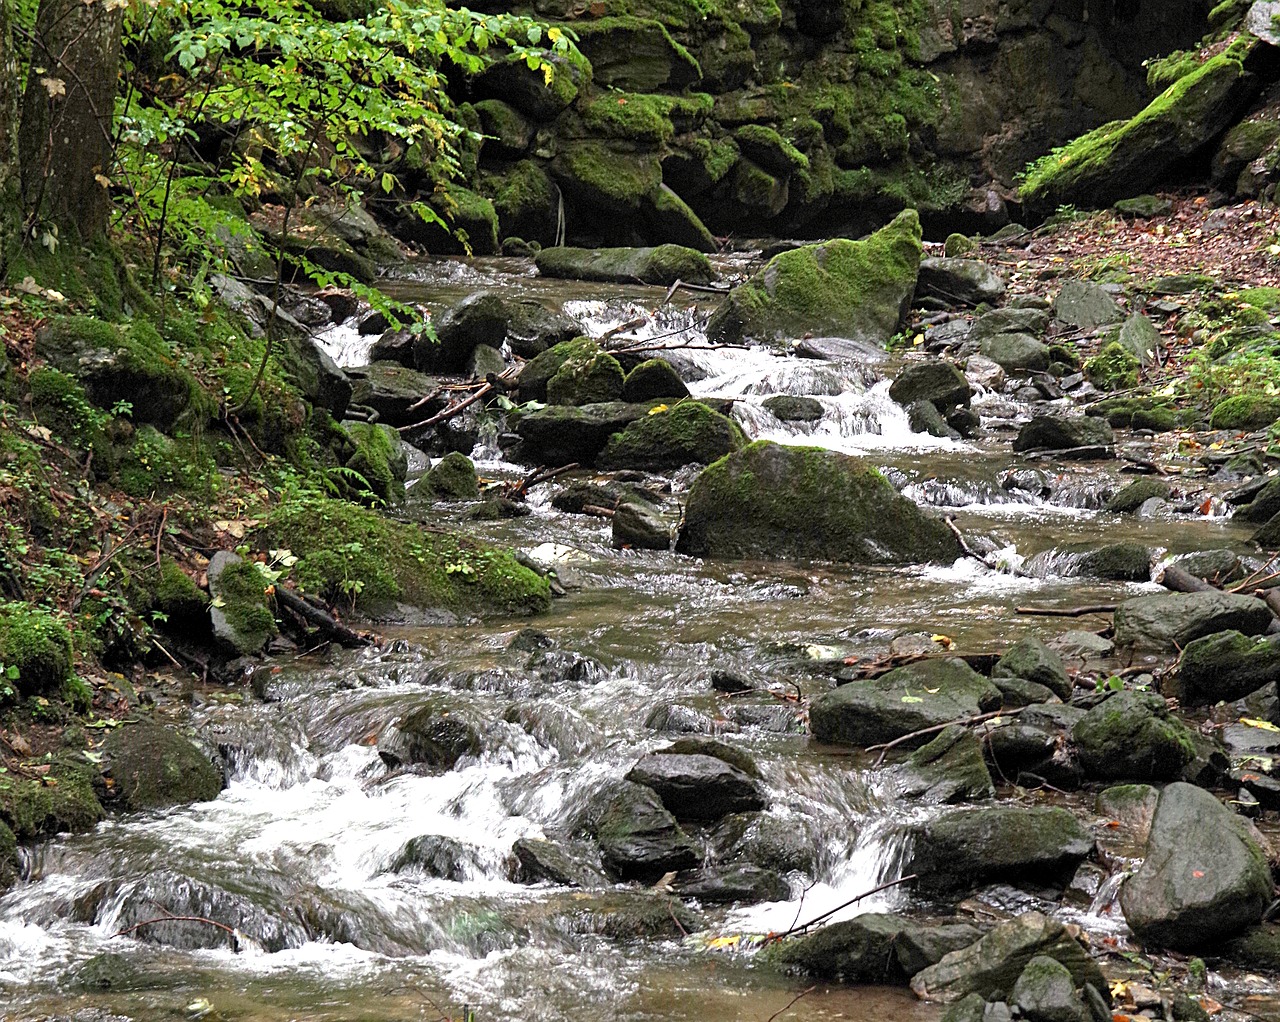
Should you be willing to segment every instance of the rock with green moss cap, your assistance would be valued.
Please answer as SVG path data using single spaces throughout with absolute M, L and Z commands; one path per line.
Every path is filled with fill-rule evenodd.
M 1035 636 L 1027 635 L 1020 639 L 1009 648 L 997 662 L 992 671 L 992 678 L 1020 678 L 1043 685 L 1065 702 L 1072 695 L 1073 685 L 1067 674 L 1061 656 Z
M 1237 631 L 1224 631 L 1194 640 L 1183 649 L 1176 671 L 1164 684 L 1163 692 L 1176 698 L 1185 706 L 1210 705 L 1221 701 L 1232 702 L 1280 680 L 1280 640 L 1275 637 L 1246 636 Z
M 625 374 L 618 360 L 612 355 L 600 350 L 593 344 L 580 346 L 564 360 L 556 372 L 547 382 L 546 399 L 549 404 L 578 406 L 619 400 L 623 398 Z
M 1038 161 L 1030 168 L 1020 190 L 1023 203 L 1032 210 L 1047 213 L 1066 203 L 1084 207 L 1104 206 L 1150 188 L 1173 164 L 1194 154 L 1225 125 L 1232 124 L 1258 91 L 1257 78 L 1244 67 L 1255 44 L 1244 38 L 1173 83 L 1132 119 L 1107 123 Z
M 596 342 L 587 337 L 577 337 L 570 340 L 560 342 L 537 354 L 524 365 L 518 378 L 519 396 L 522 402 L 535 401 L 547 403 L 547 391 L 549 382 L 567 363 L 589 361 L 602 351 Z
M 671 363 L 661 358 L 653 358 L 640 363 L 627 374 L 624 384 L 623 400 L 633 403 L 660 400 L 679 400 L 689 396 L 688 389 Z
M 518 160 L 527 154 L 533 142 L 536 130 L 534 125 L 510 105 L 497 98 L 477 101 L 473 106 L 479 117 L 482 130 L 485 135 L 484 150 L 485 158 L 494 157 L 505 160 Z
M 1154 217 L 1167 215 L 1172 212 L 1173 204 L 1171 200 L 1148 194 L 1144 194 L 1121 200 L 1114 203 L 1114 209 L 1123 215 L 1139 219 L 1148 219 Z
M 1214 429 L 1254 430 L 1267 428 L 1280 417 L 1280 398 L 1259 394 L 1237 394 L 1222 400 L 1213 408 L 1210 419 L 1210 427 Z
M 646 199 L 654 194 L 662 183 L 662 170 L 656 154 L 624 153 L 598 142 L 584 142 L 568 146 L 561 150 L 550 166 L 551 174 L 569 198 L 603 214 L 626 215 L 638 213 Z
M 469 458 L 458 452 L 451 452 L 445 456 L 424 475 L 423 483 L 435 496 L 450 500 L 466 500 L 475 499 L 479 496 L 477 475 L 474 465 Z
M 660 404 L 610 439 L 600 459 L 600 465 L 611 468 L 674 469 L 690 463 L 709 464 L 745 446 L 747 441 L 740 427 L 727 417 L 696 401 L 681 401 L 673 407 L 664 409 Z
M 422 247 L 431 254 L 461 254 L 490 255 L 500 251 L 498 216 L 492 201 L 470 189 L 455 183 L 446 183 L 438 186 L 427 199 L 427 204 L 444 223 L 427 222 L 408 206 L 401 208 L 395 224 L 395 231 L 400 238 Z
M 1129 389 L 1137 385 L 1140 360 L 1128 349 L 1117 342 L 1110 342 L 1097 355 L 1085 361 L 1084 366 L 1085 375 L 1098 389 L 1110 391 Z
M 790 422 L 815 422 L 823 418 L 825 411 L 823 404 L 815 398 L 806 396 L 776 395 L 765 400 L 762 405 L 779 420 Z
M 535 121 L 550 121 L 571 105 L 590 78 L 590 66 L 584 62 L 557 56 L 549 57 L 550 75 L 539 69 L 531 69 L 522 57 L 512 55 L 488 64 L 472 81 L 477 94 L 501 99 Z
M 1134 513 L 1147 501 L 1154 498 L 1168 500 L 1171 494 L 1170 486 L 1158 479 L 1145 478 L 1134 481 L 1124 486 L 1105 502 L 1105 510 L 1117 513 Z
M 708 323 L 708 336 L 717 341 L 736 341 L 746 337 L 766 339 L 800 336 L 809 333 L 850 338 L 882 345 L 901 329 L 915 291 L 921 255 L 921 229 L 916 211 L 906 210 L 889 225 L 861 242 L 841 239 L 795 249 L 775 256 L 766 267 L 732 292 Z
M 810 163 L 808 157 L 773 129 L 761 124 L 749 124 L 736 129 L 733 136 L 742 154 L 769 173 L 777 175 L 788 175 L 794 172 L 809 169 Z
M 408 468 L 407 451 L 398 431 L 386 424 L 351 421 L 342 424 L 353 443 L 355 451 L 345 460 L 345 467 L 358 474 L 363 482 L 348 481 L 356 495 L 391 504 L 402 503 L 405 497 L 405 484 Z
M 511 552 L 460 537 L 394 521 L 349 502 L 318 497 L 308 497 L 287 501 L 274 510 L 255 539 L 265 546 L 289 548 L 299 559 L 293 576 L 305 591 L 351 606 L 362 615 L 390 620 L 449 620 L 481 613 L 528 614 L 546 611 L 551 601 L 548 581 L 517 562 Z
M 1127 581 L 1146 582 L 1151 578 L 1152 551 L 1145 544 L 1130 542 L 1120 542 L 1086 550 L 1080 558 L 1076 570 L 1078 575 L 1115 581 Z
M 172 557 L 164 557 L 161 562 L 160 577 L 151 602 L 152 608 L 164 614 L 168 623 L 187 627 L 207 619 L 209 600 L 207 593 L 198 586 Z
M 702 72 L 697 60 L 677 41 L 660 21 L 625 15 L 573 21 L 572 27 L 577 34 L 577 46 L 590 62 L 595 82 L 603 86 L 640 93 L 668 90 L 677 92 L 701 81 Z
M 677 245 L 662 245 L 652 248 L 615 248 L 593 249 L 562 247 L 545 249 L 536 256 L 535 263 L 540 274 L 545 277 L 619 283 L 639 283 L 668 286 L 679 280 L 696 285 L 708 285 L 713 277 L 713 270 L 705 255 L 696 250 Z
M 173 729 L 143 720 L 112 730 L 103 745 L 104 773 L 113 780 L 110 789 L 113 802 L 122 808 L 130 810 L 157 809 L 216 798 L 223 787 L 223 776 L 207 756 L 188 739 Z
M 1195 747 L 1190 732 L 1179 720 L 1171 715 L 1164 700 L 1152 694 L 1123 691 L 1114 694 L 1090 710 L 1072 728 L 1072 736 L 1080 755 L 1081 762 L 1090 777 L 1098 780 L 1146 782 L 1168 781 L 1178 777 L 1183 767 L 1195 757 Z
M 20 841 L 29 842 L 66 832 L 80 832 L 90 830 L 103 819 L 105 813 L 95 793 L 95 782 L 99 771 L 85 759 L 82 752 L 65 750 L 54 754 L 47 773 L 38 779 L 11 777 L 8 786 L 0 788 L 0 821 L 9 827 Z
M 903 796 L 938 804 L 948 804 L 985 799 L 994 796 L 993 782 L 985 761 L 982 746 L 972 731 L 960 725 L 953 725 L 946 728 L 934 739 L 913 753 L 906 763 L 896 771 L 896 786 Z
M 647 403 L 635 404 L 615 401 L 581 406 L 552 406 L 536 410 L 520 417 L 516 431 L 524 441 L 529 457 L 544 464 L 561 465 L 574 462 L 586 465 L 592 464 L 614 434 L 620 433 L 637 420 L 647 416 L 652 405 Z
M 491 198 L 498 219 L 500 234 L 525 240 L 528 245 L 549 245 L 555 242 L 559 200 L 557 190 L 546 170 L 533 160 L 523 160 L 502 169 L 483 171 L 480 177 L 482 192 Z
M 0 603 L 0 662 L 8 669 L 17 669 L 18 677 L 10 681 L 0 675 L 0 694 L 9 683 L 17 696 L 45 696 L 57 694 L 71 674 L 73 651 L 71 635 L 66 626 L 48 610 L 39 606 L 20 603 Z
M 678 549 L 693 556 L 818 558 L 859 563 L 895 563 L 949 561 L 958 556 L 958 543 L 945 524 L 897 493 L 883 475 L 854 458 L 823 449 L 783 446 L 760 440 L 710 466 L 696 480 L 690 492 Z
M 969 406 L 972 394 L 972 390 L 963 373 L 952 363 L 943 360 L 909 365 L 902 370 L 892 384 L 889 391 L 890 397 L 904 407 L 921 400 L 930 402 L 941 412 L 945 414 L 958 406 Z
M 651 230 L 651 237 L 705 253 L 715 253 L 719 247 L 714 237 L 695 211 L 667 185 L 663 184 L 644 200 L 644 216 Z
M 248 561 L 229 551 L 219 551 L 212 559 L 207 570 L 208 583 L 212 602 L 210 613 L 215 639 L 223 646 L 238 655 L 260 653 L 278 630 L 267 589 L 269 584 L 254 562 Z
M 1119 898 L 1125 921 L 1143 944 L 1186 951 L 1219 947 L 1222 941 L 1238 936 L 1246 927 L 1258 925 L 1273 896 L 1273 883 L 1267 859 L 1247 829 L 1244 821 L 1226 808 L 1211 793 L 1190 784 L 1174 782 L 1161 791 L 1142 865 L 1121 886 Z
M 959 233 L 951 233 L 944 242 L 944 255 L 948 258 L 972 258 L 979 252 L 979 243 L 972 237 Z

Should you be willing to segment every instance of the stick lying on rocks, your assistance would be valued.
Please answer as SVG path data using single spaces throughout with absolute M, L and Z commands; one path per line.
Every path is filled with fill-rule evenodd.
M 1042 616 L 1075 618 L 1095 614 L 1113 613 L 1118 605 L 1112 604 L 1104 605 L 1091 605 L 1068 608 L 1061 608 L 1030 606 L 1016 607 L 1016 614 Z
M 861 680 L 877 678 L 899 667 L 930 660 L 960 659 L 976 670 L 989 672 L 1001 654 L 989 653 L 967 653 L 939 652 L 937 653 L 904 653 L 892 654 L 854 669 L 855 680 Z
M 276 599 L 284 607 L 296 614 L 326 637 L 346 647 L 360 647 L 370 645 L 370 640 L 345 626 L 330 614 L 314 606 L 290 590 L 278 586 L 275 590 Z
M 865 752 L 879 751 L 880 755 L 877 761 L 877 767 L 882 763 L 888 751 L 914 739 L 938 733 L 954 725 L 964 726 L 983 722 L 1001 717 L 1015 716 L 1021 713 L 1025 707 L 1020 707 L 988 712 L 970 717 L 957 719 L 905 734 L 889 742 L 866 747 Z
M 1165 567 L 1156 581 L 1170 590 L 1175 592 L 1188 593 L 1211 591 L 1219 588 L 1204 580 L 1194 575 L 1174 563 Z

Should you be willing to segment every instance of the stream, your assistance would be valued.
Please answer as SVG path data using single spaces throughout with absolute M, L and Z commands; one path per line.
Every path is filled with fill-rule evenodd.
M 898 802 L 869 758 L 809 741 L 799 700 L 831 686 L 830 673 L 851 659 L 877 659 L 900 633 L 946 636 L 958 652 L 999 652 L 1029 628 L 1046 637 L 1096 622 L 1019 617 L 1016 606 L 1108 603 L 1158 586 L 1072 578 L 1073 545 L 1140 541 L 1168 556 L 1219 546 L 1246 553 L 1250 526 L 1234 524 L 1218 504 L 1145 517 L 1101 512 L 1105 497 L 1130 479 L 1120 461 L 1027 463 L 1010 452 L 1013 425 L 1031 414 L 1006 394 L 978 393 L 973 404 L 989 428 L 974 442 L 913 435 L 887 387 L 900 358 L 874 353 L 846 362 L 822 362 L 757 348 L 672 352 L 695 397 L 735 398 L 734 413 L 750 438 L 821 445 L 866 458 L 915 501 L 950 513 L 966 536 L 991 536 L 991 561 L 893 568 L 778 562 L 703 562 L 665 552 L 613 550 L 608 521 L 556 512 L 549 502 L 560 481 L 533 489 L 528 518 L 464 522 L 465 506 L 441 506 L 445 522 L 554 564 L 568 593 L 541 619 L 391 631 L 383 648 L 299 657 L 259 668 L 249 692 L 196 688 L 195 726 L 223 757 L 230 784 L 213 803 L 113 818 L 88 834 L 55 839 L 31 853 L 27 879 L 0 900 L 0 980 L 8 1018 L 326 1020 L 476 1018 L 477 1022 L 707 1020 L 766 1022 L 811 984 L 753 964 L 750 941 L 708 941 L 784 930 L 899 875 L 905 822 L 928 809 Z M 512 845 L 519 839 L 572 832 L 604 787 L 674 736 L 649 725 L 663 721 L 749 751 L 761 769 L 771 804 L 748 838 L 774 846 L 792 889 L 789 899 L 745 907 L 701 905 L 707 930 L 685 937 L 676 919 L 646 922 L 650 936 L 619 932 L 618 919 L 651 912 L 652 892 L 630 885 L 596 891 L 512 881 Z M 433 262 L 387 288 L 398 298 L 446 306 L 482 287 L 541 299 L 577 316 L 594 336 L 660 304 L 665 289 L 540 280 L 519 259 Z M 389 772 L 374 747 L 380 729 L 408 709 L 440 696 L 482 723 L 483 751 L 436 775 Z M 786 1019 L 935 1020 L 942 1012 L 902 990 L 819 985 L 789 1008 Z M 1083 880 L 1055 910 L 1098 934 L 1126 935 L 1107 886 Z M 635 335 L 687 343 L 715 299 L 683 294 Z M 814 395 L 825 408 L 818 424 L 780 423 L 762 404 L 775 393 Z M 773 689 L 731 699 L 710 690 L 708 671 L 725 669 L 767 680 Z M 342 365 L 359 365 L 373 340 L 338 327 L 320 340 Z M 520 478 L 529 468 L 506 463 L 491 435 L 472 453 L 483 478 Z M 911 904 L 909 889 L 893 887 L 836 914 L 836 918 Z M 166 914 L 215 919 L 236 932 L 174 920 L 119 937 L 119 931 Z M 507 645 L 530 624 L 550 640 L 552 648 L 520 652 Z M 725 824 L 696 832 L 714 851 L 732 841 Z M 1124 437 L 1120 447 L 1148 457 L 1154 439 Z M 677 495 L 693 482 L 688 468 L 669 480 Z M 1008 904 L 1043 905 L 1004 888 Z M 1072 807 L 1089 823 L 1091 807 L 1079 799 Z

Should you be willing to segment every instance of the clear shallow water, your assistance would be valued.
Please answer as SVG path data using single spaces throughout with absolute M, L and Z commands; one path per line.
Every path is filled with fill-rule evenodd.
M 678 705 L 758 760 L 770 797 L 769 824 L 803 835 L 808 858 L 791 876 L 792 900 L 737 909 L 704 908 L 707 935 L 763 934 L 817 915 L 899 873 L 903 826 L 919 810 L 896 804 L 864 758 L 809 744 L 797 692 L 807 697 L 830 686 L 829 670 L 847 659 L 876 659 L 903 630 L 948 635 L 957 652 L 998 651 L 1028 629 L 1043 634 L 1103 624 L 1090 618 L 1056 623 L 1017 615 L 1016 606 L 1106 603 L 1148 587 L 1064 577 L 1072 558 L 1052 555 L 1039 575 L 1024 571 L 1029 558 L 1075 544 L 1136 540 L 1166 553 L 1242 544 L 1249 531 L 1220 516 L 1124 517 L 1098 512 L 1103 496 L 1123 481 L 1115 464 L 1055 465 L 1032 491 L 1009 484 L 1008 433 L 966 443 L 913 435 L 887 392 L 888 367 L 879 358 L 833 365 L 761 348 L 673 351 L 697 396 L 731 397 L 747 434 L 792 443 L 817 443 L 868 458 L 914 499 L 952 514 L 966 535 L 991 538 L 991 561 L 892 569 L 774 562 L 704 563 L 668 553 L 612 550 L 608 523 L 554 512 L 550 486 L 534 490 L 529 519 L 464 526 L 492 540 L 559 557 L 572 591 L 535 624 L 556 642 L 555 653 L 539 659 L 505 650 L 522 621 L 397 632 L 386 649 L 287 663 L 270 677 L 267 703 L 216 690 L 199 691 L 195 722 L 226 762 L 231 784 L 213 803 L 113 820 L 93 833 L 52 842 L 33 853 L 29 879 L 0 901 L 0 978 L 12 1017 L 311 1019 L 435 1018 L 475 1006 L 478 1020 L 767 1020 L 806 987 L 666 923 L 661 893 L 631 886 L 598 893 L 511 881 L 511 847 L 518 838 L 574 834 L 600 797 L 644 753 L 669 741 L 645 725 L 653 711 Z M 659 303 L 661 290 L 539 281 L 519 262 L 437 263 L 396 288 L 400 297 L 444 303 L 485 285 L 562 302 L 597 336 Z M 442 774 L 391 774 L 376 755 L 375 740 L 389 722 L 432 698 L 477 722 L 484 751 Z M 936 1019 L 940 1012 L 896 991 L 818 987 L 791 1007 L 787 1019 Z M 632 333 L 636 343 L 697 339 L 697 303 L 685 298 Z M 132 988 L 85 993 L 74 977 L 102 953 L 121 954 L 134 969 Z M 817 427 L 780 423 L 762 404 L 776 393 L 812 394 L 827 412 Z M 770 690 L 742 700 L 711 693 L 704 672 L 720 666 L 765 680 Z M 444 877 L 399 861 L 415 838 L 434 841 Z M 893 888 L 841 915 L 905 905 L 910 891 Z M 232 927 L 235 936 L 202 922 L 152 921 L 128 937 L 117 932 L 168 914 L 198 916 Z M 647 919 L 644 938 L 617 926 L 637 913 Z M 493 456 L 480 464 L 485 473 L 523 472 Z M 1100 901 L 1085 923 L 1115 929 Z M 713 828 L 695 835 L 717 846 Z

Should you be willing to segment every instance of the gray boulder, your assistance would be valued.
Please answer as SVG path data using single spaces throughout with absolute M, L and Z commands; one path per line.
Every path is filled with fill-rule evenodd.
M 1008 372 L 1035 372 L 1048 370 L 1050 358 L 1048 346 L 1031 335 L 1023 333 L 999 333 L 983 338 L 979 344 L 979 352 L 985 358 L 995 363 Z
M 1118 648 L 1172 650 L 1184 648 L 1193 640 L 1221 631 L 1234 630 L 1247 635 L 1259 635 L 1266 631 L 1272 620 L 1271 610 L 1261 601 L 1252 597 L 1214 590 L 1187 594 L 1173 593 L 1136 597 L 1119 603 L 1114 617 L 1115 641 Z
M 979 260 L 960 258 L 922 258 L 920 265 L 916 296 L 938 298 L 955 305 L 974 306 L 997 303 L 1004 297 L 1006 290 L 1005 280 L 987 264 Z
M 910 365 L 902 370 L 892 384 L 889 391 L 890 397 L 904 408 L 920 400 L 932 403 L 939 412 L 945 413 L 959 406 L 969 406 L 972 390 L 963 373 L 951 362 L 935 361 Z
M 1060 808 L 983 807 L 952 810 L 918 827 L 907 872 L 918 874 L 917 890 L 938 895 L 967 891 L 989 882 L 1030 882 L 1040 885 L 1066 885 L 1095 842 L 1070 811 Z
M 811 422 L 820 420 L 825 415 L 825 409 L 821 402 L 812 397 L 804 396 L 777 395 L 764 401 L 763 406 L 781 421 L 792 421 Z
M 981 316 L 975 320 L 969 335 L 969 340 L 980 343 L 988 338 L 1004 334 L 1020 334 L 1029 335 L 1034 339 L 1044 335 L 1050 323 L 1050 317 L 1047 312 L 1034 308 L 1011 308 L 993 310 Z
M 627 780 L 646 786 L 656 792 L 664 807 L 681 820 L 716 820 L 733 813 L 762 810 L 766 804 L 764 790 L 758 781 L 720 758 L 701 754 L 664 753 L 644 756 L 627 775 Z
M 613 434 L 622 432 L 627 426 L 649 414 L 649 405 L 612 401 L 578 406 L 556 405 L 536 410 L 520 417 L 516 431 L 525 442 L 530 459 L 551 465 L 561 465 L 576 462 L 589 465 L 602 452 Z
M 708 258 L 701 252 L 678 245 L 661 245 L 653 248 L 601 248 L 597 249 L 562 247 L 542 249 L 535 258 L 535 265 L 543 277 L 627 284 L 646 284 L 668 286 L 679 280 L 696 285 L 709 285 L 715 275 Z
M 1020 452 L 1034 450 L 1068 450 L 1076 448 L 1096 446 L 1107 447 L 1114 443 L 1114 435 L 1110 426 L 1104 419 L 1090 417 L 1072 417 L 1056 414 L 1045 414 L 1035 416 L 1021 428 L 1013 445 L 1014 450 Z
M 927 660 L 897 668 L 876 679 L 850 682 L 814 700 L 810 708 L 810 725 L 812 736 L 820 741 L 865 746 L 891 741 L 913 732 L 970 717 L 999 708 L 1002 699 L 999 690 L 960 659 L 949 658 L 940 660 Z
M 516 882 L 531 884 L 541 882 L 548 882 L 561 886 L 589 888 L 600 888 L 608 886 L 608 881 L 599 871 L 585 864 L 581 852 L 547 840 L 528 838 L 521 838 L 514 843 L 513 851 L 517 864 L 514 874 Z
M 1145 364 L 1150 363 L 1162 338 L 1158 329 L 1145 315 L 1139 313 L 1129 316 L 1116 334 L 1116 342 Z
M 1121 691 L 1110 696 L 1087 712 L 1073 727 L 1072 736 L 1078 750 L 1081 763 L 1090 777 L 1101 780 L 1164 781 L 1178 777 L 1183 767 L 1195 757 L 1196 749 L 1191 732 L 1169 710 L 1163 698 L 1147 693 Z
M 992 678 L 1019 678 L 1044 686 L 1065 702 L 1070 698 L 1073 690 L 1073 684 L 1067 674 L 1061 656 L 1034 635 L 1027 635 L 1011 646 L 997 662 L 992 671 Z
M 954 803 L 984 799 L 994 796 L 994 788 L 979 739 L 964 726 L 955 725 L 945 729 L 934 739 L 913 753 L 897 772 L 897 784 L 901 795 L 935 803 Z
M 1067 281 L 1053 304 L 1054 318 L 1060 322 L 1084 331 L 1094 330 L 1099 327 L 1121 322 L 1124 318 L 1123 312 L 1109 293 L 1099 286 L 1080 281 Z
M 628 782 L 611 799 L 594 829 L 606 869 L 618 879 L 652 881 L 668 872 L 693 868 L 702 861 L 701 851 L 679 826 L 674 817 L 662 804 L 657 794 L 649 788 Z
M 1171 491 L 1168 485 L 1157 479 L 1143 478 L 1134 481 L 1123 487 L 1106 501 L 1105 510 L 1118 513 L 1130 513 L 1137 512 L 1147 500 L 1154 498 L 1165 500 L 1169 499 Z
M 619 504 L 612 517 L 612 542 L 616 549 L 630 548 L 639 549 L 668 550 L 671 544 L 672 529 L 669 523 L 656 511 L 636 501 L 627 501 Z
M 1176 672 L 1165 684 L 1165 693 L 1176 698 L 1184 706 L 1199 706 L 1240 699 L 1268 685 L 1273 685 L 1280 681 L 1280 636 L 1254 637 L 1244 635 L 1236 631 L 1224 631 L 1194 640 L 1183 649 Z
M 477 756 L 482 748 L 479 726 L 465 714 L 457 712 L 434 700 L 406 714 L 379 734 L 377 749 L 379 756 L 387 766 L 393 769 L 415 765 L 449 769 L 465 755 Z
M 1032 1022 L 1088 1022 L 1088 1011 L 1081 997 L 1077 994 L 1075 981 L 1068 969 L 1058 961 L 1047 956 L 1037 956 L 1029 962 L 1014 986 L 1009 1001 L 1010 1007 L 1022 1018 Z
M 1244 822 L 1203 789 L 1181 782 L 1168 785 L 1160 794 L 1142 866 L 1120 888 L 1120 903 L 1126 922 L 1143 943 L 1180 950 L 1210 948 L 1259 923 L 1273 896 L 1273 881 L 1265 855 L 1247 831 Z
M 1109 989 L 1101 971 L 1087 951 L 1066 930 L 1062 924 L 1037 912 L 1029 912 L 999 924 L 974 944 L 944 956 L 938 963 L 923 970 L 914 977 L 910 984 L 914 993 L 923 1000 L 953 1003 L 971 994 L 978 994 L 984 998 L 1011 990 L 1031 960 L 1041 956 L 1052 958 L 1068 969 L 1076 988 L 1090 982 L 1099 992 Z

